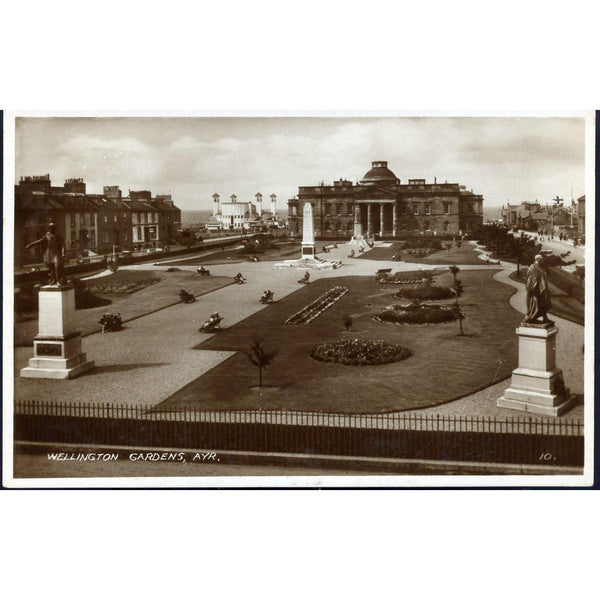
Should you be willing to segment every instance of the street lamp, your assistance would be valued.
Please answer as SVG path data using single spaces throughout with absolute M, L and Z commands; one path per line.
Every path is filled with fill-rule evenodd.
M 324 235 L 324 216 L 323 211 L 324 189 L 324 182 L 323 180 L 320 184 L 320 233 L 322 238 Z

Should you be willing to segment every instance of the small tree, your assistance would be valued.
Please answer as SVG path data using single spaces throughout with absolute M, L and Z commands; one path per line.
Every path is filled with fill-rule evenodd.
M 347 332 L 349 330 L 353 323 L 353 317 L 347 314 L 343 316 L 343 324 Z
M 262 387 L 262 370 L 272 363 L 276 355 L 276 351 L 266 349 L 261 341 L 255 338 L 248 354 L 250 362 L 259 369 L 259 387 Z
M 460 331 L 460 335 L 464 336 L 463 324 L 462 323 L 465 317 L 464 313 L 461 311 L 459 303 L 459 298 L 464 290 L 463 286 L 461 282 L 457 277 L 460 270 L 456 265 L 451 265 L 449 269 L 453 276 L 453 284 L 451 288 L 455 295 L 455 304 L 457 316 L 459 321 Z
M 462 293 L 464 289 L 460 280 L 456 279 L 454 285 L 452 289 L 455 295 L 455 305 L 457 317 L 459 321 L 460 333 L 461 336 L 464 336 L 463 323 L 465 316 L 459 305 L 459 298 Z
M 457 276 L 460 271 L 459 267 L 455 265 L 451 265 L 448 270 L 452 273 L 453 277 L 453 286 L 456 287 L 457 281 Z

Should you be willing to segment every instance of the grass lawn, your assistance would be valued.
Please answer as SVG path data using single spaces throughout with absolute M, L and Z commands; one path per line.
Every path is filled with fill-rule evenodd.
M 383 289 L 370 277 L 344 277 L 318 280 L 203 342 L 197 348 L 209 350 L 238 350 L 235 355 L 185 387 L 157 407 L 194 407 L 200 409 L 280 409 L 368 413 L 411 409 L 444 403 L 488 386 L 509 376 L 517 363 L 517 339 L 514 332 L 522 317 L 508 302 L 515 288 L 492 280 L 492 271 L 463 271 L 459 276 L 466 289 L 460 303 L 466 315 L 464 323 L 465 337 L 459 336 L 459 322 L 425 325 L 395 325 L 376 321 L 372 318 L 393 302 L 397 287 Z M 347 338 L 380 339 L 406 347 L 414 353 L 411 357 L 398 363 L 372 366 L 354 366 L 319 362 L 309 357 L 309 353 L 316 345 Z M 349 292 L 308 325 L 283 325 L 287 318 L 335 285 L 349 287 Z M 246 354 L 255 335 L 279 352 L 272 365 L 263 370 L 263 390 L 257 389 L 258 369 L 251 364 Z M 353 324 L 347 333 L 342 319 L 347 313 L 353 317 Z M 448 285 L 452 278 L 448 272 L 436 279 L 442 285 Z
M 105 312 L 120 313 L 124 322 L 177 303 L 179 299 L 178 292 L 183 286 L 195 295 L 204 294 L 232 283 L 233 279 L 228 277 L 198 276 L 189 271 L 174 272 L 156 271 L 134 271 L 122 270 L 104 277 L 90 280 L 86 283 L 89 288 L 128 283 L 156 278 L 161 280 L 131 294 L 98 294 L 113 301 L 109 305 L 75 311 L 75 319 L 77 328 L 84 336 L 102 330 L 98 321 Z M 19 322 L 15 318 L 14 331 L 14 346 L 32 346 L 34 338 L 38 331 L 37 313 L 34 319 Z
M 478 258 L 479 253 L 475 251 L 473 246 L 468 242 L 463 242 L 459 250 L 455 244 L 450 250 L 442 250 L 434 253 L 427 257 L 419 258 L 408 253 L 402 249 L 402 244 L 393 243 L 390 247 L 376 247 L 366 253 L 358 255 L 356 258 L 363 260 L 392 260 L 393 255 L 399 253 L 403 261 L 411 263 L 437 265 L 450 264 L 485 265 L 484 261 Z
M 243 248 L 232 248 L 222 251 L 214 252 L 204 257 L 191 258 L 174 261 L 170 261 L 168 265 L 177 266 L 189 266 L 218 264 L 240 262 L 244 262 L 252 252 Z M 285 242 L 279 243 L 277 248 L 267 250 L 263 253 L 256 254 L 260 261 L 277 261 L 301 256 L 301 244 L 294 242 Z

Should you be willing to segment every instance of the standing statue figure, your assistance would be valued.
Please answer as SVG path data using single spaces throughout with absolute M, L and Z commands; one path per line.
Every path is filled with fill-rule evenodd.
M 542 266 L 543 255 L 536 255 L 534 263 L 528 269 L 526 281 L 527 305 L 527 313 L 522 323 L 536 323 L 540 317 L 542 323 L 549 323 L 550 321 L 547 316 L 547 312 L 551 307 L 551 298 L 548 286 L 546 274 Z
M 26 248 L 29 248 L 41 244 L 42 248 L 44 262 L 48 270 L 48 284 L 59 286 L 63 284 L 64 277 L 63 266 L 65 250 L 61 236 L 56 231 L 56 225 L 53 223 L 49 223 L 46 234 L 41 238 L 27 245 Z

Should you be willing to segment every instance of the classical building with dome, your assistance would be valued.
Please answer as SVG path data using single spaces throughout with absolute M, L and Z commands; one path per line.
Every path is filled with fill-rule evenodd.
M 370 237 L 391 238 L 400 237 L 411 232 L 421 232 L 433 235 L 458 235 L 472 232 L 483 223 L 483 196 L 475 194 L 458 183 L 439 182 L 427 183 L 425 179 L 408 179 L 405 184 L 389 169 L 387 161 L 374 161 L 370 170 L 356 184 L 342 178 L 329 186 L 324 183 L 314 186 L 300 186 L 298 196 L 288 200 L 288 224 L 290 233 L 299 234 L 302 230 L 302 215 L 304 203 L 311 202 L 313 209 L 315 236 L 349 238 L 353 235 L 355 218 L 360 222 L 362 233 Z

